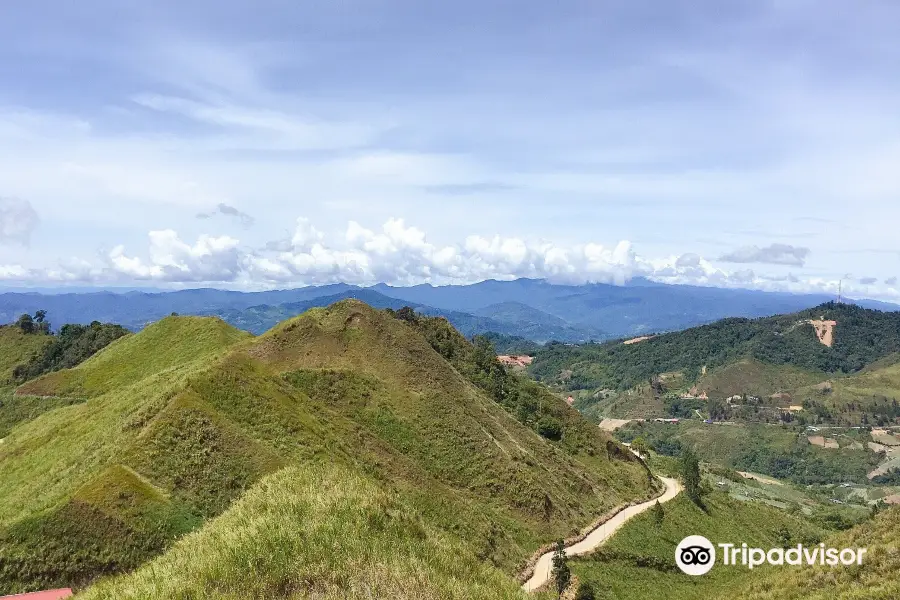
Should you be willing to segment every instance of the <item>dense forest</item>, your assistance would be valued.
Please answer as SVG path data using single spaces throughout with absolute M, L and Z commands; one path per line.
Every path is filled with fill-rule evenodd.
M 627 389 L 647 381 L 653 375 L 681 370 L 689 380 L 695 379 L 703 366 L 713 368 L 740 358 L 751 357 L 770 364 L 787 365 L 829 373 L 853 373 L 883 357 L 900 350 L 900 312 L 885 312 L 831 302 L 799 313 L 755 319 L 732 318 L 678 332 L 663 334 L 635 344 L 623 344 L 621 340 L 598 344 L 571 345 L 551 342 L 537 352 L 530 372 L 540 381 L 561 383 L 569 389 L 591 389 L 596 388 Z M 811 319 L 835 320 L 834 345 L 830 348 L 819 342 L 812 325 L 804 322 Z

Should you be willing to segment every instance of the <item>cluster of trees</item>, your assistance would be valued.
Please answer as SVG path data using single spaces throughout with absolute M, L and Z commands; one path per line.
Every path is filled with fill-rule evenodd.
M 532 356 L 542 348 L 541 344 L 522 337 L 509 335 L 493 332 L 487 332 L 481 335 L 491 342 L 498 354 L 513 355 L 527 355 Z
M 803 404 L 805 415 L 798 415 L 798 422 L 805 424 L 831 423 L 847 426 L 883 426 L 900 423 L 900 404 L 897 399 L 875 394 L 867 399 L 861 399 L 844 402 L 840 400 L 828 403 L 813 399 L 805 399 Z
M 29 335 L 35 334 L 44 335 L 50 334 L 51 330 L 51 326 L 50 322 L 46 320 L 47 315 L 47 311 L 43 310 L 37 310 L 33 316 L 29 314 L 23 314 L 16 320 L 15 324 L 24 334 Z
M 569 389 L 592 389 L 596 388 L 627 389 L 634 387 L 661 373 L 676 371 L 684 372 L 688 380 L 695 379 L 704 365 L 710 368 L 726 364 L 740 358 L 751 357 L 772 364 L 785 364 L 828 373 L 852 373 L 877 360 L 900 350 L 900 313 L 874 311 L 847 304 L 827 303 L 813 309 L 794 314 L 756 319 L 732 318 L 678 332 L 660 335 L 640 343 L 627 345 L 617 341 L 600 344 L 571 345 L 551 342 L 537 352 L 530 372 L 539 380 L 560 382 Z M 829 348 L 818 341 L 812 326 L 802 322 L 821 318 L 837 321 L 833 346 Z
M 49 372 L 76 366 L 113 341 L 129 333 L 125 328 L 114 324 L 105 324 L 95 321 L 88 325 L 69 324 L 62 326 L 51 342 L 26 362 L 14 368 L 12 377 L 19 382 L 23 382 Z M 43 314 L 40 324 L 47 323 L 49 335 L 49 324 L 43 318 L 47 313 Z M 42 311 L 38 311 L 37 317 Z

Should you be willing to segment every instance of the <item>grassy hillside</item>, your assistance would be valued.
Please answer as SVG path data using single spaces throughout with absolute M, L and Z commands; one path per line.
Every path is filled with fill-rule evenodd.
M 696 384 L 697 390 L 704 391 L 712 398 L 727 398 L 737 395 L 752 395 L 765 398 L 778 393 L 788 393 L 795 389 L 820 383 L 827 377 L 821 373 L 785 364 L 776 365 L 768 364 L 752 358 L 744 358 L 732 363 L 711 369 L 699 378 Z
M 617 431 L 617 436 L 628 442 L 641 436 L 658 452 L 669 455 L 678 455 L 683 447 L 691 448 L 703 459 L 729 468 L 759 473 L 804 484 L 814 484 L 867 481 L 866 474 L 877 466 L 880 456 L 862 446 L 863 437 L 857 440 L 842 438 L 843 448 L 828 449 L 810 444 L 803 429 L 761 424 L 706 424 L 697 421 L 689 422 L 685 421 L 678 424 L 631 423 Z
M 664 505 L 662 522 L 657 524 L 651 510 L 631 521 L 605 545 L 589 556 L 572 562 L 572 570 L 580 579 L 593 585 L 600 598 L 627 598 L 631 600 L 650 600 L 664 597 L 668 600 L 695 600 L 699 598 L 726 598 L 755 574 L 741 569 L 715 568 L 703 577 L 693 577 L 682 573 L 674 563 L 675 547 L 687 535 L 702 535 L 714 543 L 745 543 L 760 547 L 774 547 L 780 544 L 786 531 L 793 543 L 817 543 L 823 537 L 824 531 L 805 520 L 764 504 L 738 501 L 723 493 L 713 492 L 703 499 L 707 510 L 703 511 L 683 495 Z
M 526 597 L 510 577 L 476 558 L 463 543 L 423 519 L 415 509 L 371 479 L 336 466 L 290 467 L 262 480 L 223 515 L 175 545 L 169 552 L 133 574 L 96 585 L 77 598 L 87 600 L 169 600 L 175 598 L 316 598 L 340 600 L 380 598 L 413 599 L 522 599 Z
M 52 342 L 53 338 L 45 334 L 25 334 L 19 327 L 12 325 L 1 325 L 0 330 L 0 386 L 7 386 L 12 379 L 13 369 L 17 366 L 26 362 L 34 355 L 40 352 L 44 347 Z
M 815 308 L 792 314 L 751 320 L 732 318 L 678 332 L 665 334 L 634 344 L 624 344 L 619 341 L 578 346 L 549 344 L 537 353 L 530 370 L 539 379 L 560 384 L 569 389 L 627 389 L 645 382 L 654 375 L 669 372 L 683 372 L 689 380 L 696 380 L 704 366 L 710 369 L 748 358 L 772 365 L 789 365 L 800 369 L 825 373 L 853 373 L 878 360 L 900 350 L 900 312 L 882 312 L 845 304 L 827 303 Z M 828 347 L 820 343 L 812 326 L 804 322 L 811 319 L 836 320 L 833 347 Z
M 82 403 L 55 409 L 11 429 L 0 450 L 0 593 L 63 585 L 84 585 L 96 576 L 136 568 L 171 545 L 172 541 L 224 512 L 266 476 L 282 469 L 333 464 L 397 497 L 432 530 L 458 543 L 468 554 L 453 551 L 461 566 L 479 561 L 511 574 L 537 546 L 575 531 L 612 506 L 651 493 L 647 470 L 562 402 L 528 382 L 504 376 L 492 380 L 538 401 L 535 423 L 521 418 L 478 386 L 478 370 L 465 374 L 475 349 L 459 335 L 449 337 L 458 369 L 439 354 L 416 326 L 352 300 L 303 314 L 254 339 L 214 319 L 172 317 L 116 342 L 74 369 L 53 373 L 19 388 L 19 393 L 85 398 Z M 453 588 L 454 574 L 428 562 L 430 542 L 409 552 L 421 557 L 434 598 Z M 329 589 L 348 591 L 363 558 L 327 576 Z M 289 509 L 320 501 L 299 493 L 316 491 L 308 487 L 285 491 Z M 196 581 L 173 579 L 181 591 L 159 597 L 191 597 Z M 541 435 L 539 425 L 548 414 L 559 422 L 558 436 Z M 287 598 L 304 591 L 278 587 Z M 255 549 L 254 534 L 242 540 Z
M 771 570 L 749 581 L 729 597 L 750 600 L 890 600 L 900 597 L 900 580 L 896 577 L 900 566 L 900 554 L 897 550 L 900 530 L 900 508 L 894 507 L 879 514 L 875 519 L 828 539 L 828 547 L 845 548 L 868 548 L 863 565 L 838 569 L 826 567 L 804 567 L 803 577 L 799 577 L 789 569 Z
M 235 329 L 220 320 L 200 317 L 171 316 L 149 326 L 138 335 L 127 336 L 116 341 L 75 369 L 60 371 L 27 383 L 18 389 L 19 395 L 62 395 L 93 396 L 139 382 L 149 376 L 159 374 L 169 370 L 173 372 L 189 370 L 192 365 L 207 361 L 236 342 L 252 338 L 250 334 Z
M 802 403 L 814 414 L 830 422 L 848 425 L 883 425 L 900 423 L 900 366 L 897 355 L 891 355 L 858 373 L 848 377 L 829 379 L 825 385 L 808 385 L 795 390 L 792 394 L 795 402 Z

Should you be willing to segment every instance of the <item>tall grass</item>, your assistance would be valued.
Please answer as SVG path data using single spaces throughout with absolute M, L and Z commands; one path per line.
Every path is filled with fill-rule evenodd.
M 287 468 L 261 481 L 229 510 L 200 531 L 184 538 L 168 552 L 131 575 L 100 583 L 76 597 L 82 600 L 157 600 L 278 598 L 289 599 L 312 598 L 341 600 L 382 598 L 420 600 L 482 599 L 494 600 L 526 598 L 515 582 L 500 571 L 478 560 L 464 544 L 427 523 L 404 502 L 383 490 L 371 480 L 338 467 L 312 465 Z

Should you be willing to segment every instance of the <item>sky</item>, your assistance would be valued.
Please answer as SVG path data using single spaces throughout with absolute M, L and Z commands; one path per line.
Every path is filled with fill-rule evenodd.
M 835 292 L 898 301 L 900 196 L 900 4 L 891 0 L 819 3 L 811 0 L 659 1 L 499 1 L 343 0 L 339 2 L 83 0 L 77 3 L 36 0 L 4 4 L 0 21 L 0 286 L 133 286 L 262 289 L 329 283 L 447 284 L 531 276 L 555 281 L 624 283 L 637 276 L 666 282 L 802 292 Z

